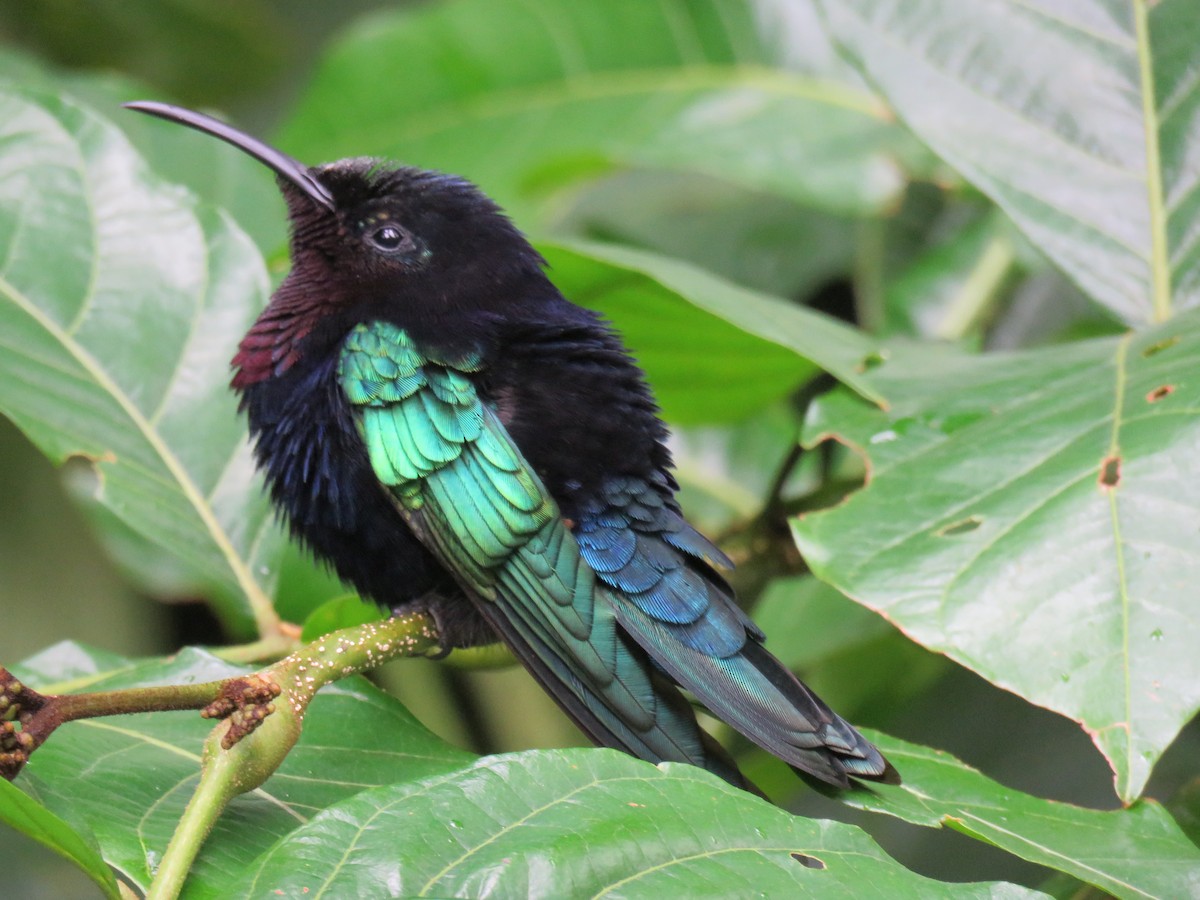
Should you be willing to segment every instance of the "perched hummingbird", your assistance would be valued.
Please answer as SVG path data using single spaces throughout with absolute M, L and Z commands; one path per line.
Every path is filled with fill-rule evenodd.
M 445 649 L 503 641 L 574 722 L 596 742 L 650 761 L 688 762 L 752 790 L 723 747 L 701 729 L 681 687 L 746 737 L 802 772 L 842 788 L 852 778 L 897 782 L 899 776 L 882 755 L 764 648 L 764 635 L 740 608 L 719 570 L 733 563 L 681 516 L 663 424 L 642 373 L 607 322 L 566 300 L 545 275 L 545 262 L 494 202 L 463 178 L 362 157 L 310 167 L 213 118 L 169 105 L 140 101 L 127 106 L 226 140 L 274 170 L 289 209 L 292 269 L 238 347 L 234 378 L 271 496 L 297 537 L 363 595 L 394 611 L 422 610 L 433 616 Z

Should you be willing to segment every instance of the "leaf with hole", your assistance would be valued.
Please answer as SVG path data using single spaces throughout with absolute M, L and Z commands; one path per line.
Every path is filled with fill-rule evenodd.
M 800 518 L 793 526 L 800 547 L 816 574 L 885 616 L 913 639 L 966 665 L 997 685 L 1081 722 L 1114 769 L 1118 794 L 1128 802 L 1140 794 L 1158 757 L 1200 705 L 1200 615 L 1192 601 L 1200 573 L 1200 481 L 1195 474 L 1200 440 L 1200 312 L 1192 311 L 1147 332 L 1021 353 L 974 357 L 948 349 L 896 345 L 867 378 L 896 402 L 885 413 L 841 389 L 817 402 L 804 429 L 807 444 L 830 436 L 855 446 L 870 463 L 869 483 L 839 507 Z
M 812 890 L 824 897 L 862 897 L 863 885 L 892 898 L 1045 896 L 1008 884 L 945 885 L 908 872 L 854 826 L 795 817 L 696 768 L 673 763 L 656 767 L 610 750 L 530 751 L 483 758 L 471 766 L 445 775 L 366 791 L 325 811 L 270 849 L 232 890 L 233 895 L 299 894 L 306 890 L 331 896 L 388 897 L 503 896 L 541 898 L 578 897 L 739 896 L 752 884 L 756 895 L 785 897 Z

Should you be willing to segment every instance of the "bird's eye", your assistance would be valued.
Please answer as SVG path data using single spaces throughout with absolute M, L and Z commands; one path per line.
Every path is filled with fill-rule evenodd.
M 399 249 L 406 243 L 407 233 L 395 225 L 385 225 L 378 228 L 370 234 L 369 239 L 372 244 L 380 250 L 387 252 L 395 251 Z

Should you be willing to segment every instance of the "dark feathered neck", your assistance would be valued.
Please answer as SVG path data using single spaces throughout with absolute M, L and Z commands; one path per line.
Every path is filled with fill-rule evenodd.
M 321 318 L 321 309 L 327 301 L 312 285 L 302 286 L 291 275 L 281 285 L 266 308 L 240 343 L 238 351 L 232 361 L 235 372 L 231 384 L 239 392 L 252 385 L 283 374 L 300 359 L 301 345 L 315 329 Z

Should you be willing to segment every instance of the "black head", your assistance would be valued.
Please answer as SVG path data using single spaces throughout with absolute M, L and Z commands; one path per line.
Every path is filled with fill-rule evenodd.
M 542 259 L 494 202 L 468 181 L 455 176 L 392 164 L 375 158 L 353 158 L 311 167 L 228 125 L 203 114 L 157 102 L 126 103 L 126 107 L 199 130 L 234 145 L 274 170 L 287 203 L 291 225 L 293 270 L 287 288 L 318 284 L 328 312 L 354 305 L 387 303 L 400 319 L 405 314 L 442 319 L 448 325 L 473 309 L 511 303 L 520 293 L 497 289 L 512 279 L 541 277 Z
M 420 281 L 422 276 L 432 276 L 442 293 L 458 282 L 490 282 L 531 269 L 539 271 L 543 261 L 497 205 L 469 181 L 453 175 L 394 164 L 363 156 L 317 166 L 308 171 L 333 197 L 334 209 L 332 216 L 297 183 L 281 179 L 292 224 L 294 258 L 299 265 L 298 254 L 314 251 L 322 256 L 323 262 L 344 272 L 353 271 L 361 284 L 381 279 L 394 288 L 397 276 Z

